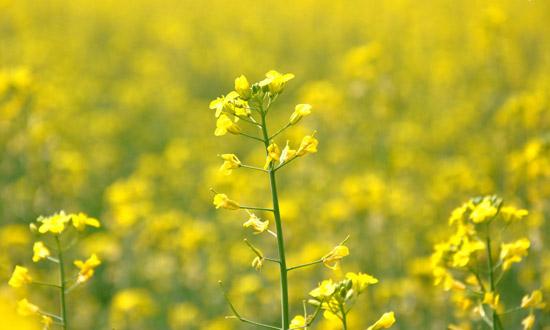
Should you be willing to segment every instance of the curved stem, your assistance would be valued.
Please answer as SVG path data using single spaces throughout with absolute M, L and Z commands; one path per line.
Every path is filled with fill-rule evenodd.
M 62 326 L 63 330 L 67 330 L 68 327 L 67 324 L 66 299 L 65 294 L 65 276 L 64 265 L 63 252 L 60 241 L 59 236 L 56 235 L 55 238 L 57 246 L 58 254 L 59 267 L 60 279 L 60 283 L 59 287 L 60 291 L 61 315 L 62 320 L 63 324 Z
M 272 196 L 273 211 L 276 227 L 277 241 L 279 256 L 281 303 L 281 309 L 282 329 L 285 330 L 289 329 L 290 324 L 289 313 L 288 283 L 287 276 L 287 270 L 285 252 L 285 247 L 281 217 L 280 213 L 276 181 L 275 172 L 272 163 L 268 170 Z M 267 128 L 265 115 L 267 111 L 262 111 L 262 130 L 266 152 L 269 145 L 269 136 Z

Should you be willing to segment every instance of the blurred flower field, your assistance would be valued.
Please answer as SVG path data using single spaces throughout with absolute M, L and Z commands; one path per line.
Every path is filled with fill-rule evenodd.
M 32 249 L 39 236 L 28 228 L 37 218 L 65 210 L 72 218 L 79 241 L 70 247 L 70 269 L 83 284 L 66 294 L 71 329 L 156 329 L 255 329 L 224 316 L 232 314 L 217 281 L 222 280 L 232 302 L 243 314 L 273 325 L 279 321 L 279 272 L 274 264 L 265 263 L 259 272 L 250 265 L 256 256 L 242 239 L 265 251 L 276 251 L 277 244 L 244 228 L 246 213 L 215 211 L 211 187 L 249 205 L 267 205 L 271 199 L 268 179 L 261 173 L 219 170 L 223 161 L 218 155 L 233 153 L 248 164 L 262 167 L 266 161 L 264 146 L 230 134 L 215 137 L 216 119 L 209 102 L 234 89 L 233 80 L 243 74 L 252 82 L 260 81 L 272 69 L 295 74 L 269 113 L 273 127 L 285 127 L 296 105 L 311 105 L 311 114 L 280 134 L 277 141 L 282 149 L 288 139 L 298 146 L 304 136 L 314 136 L 319 142 L 317 152 L 292 163 L 278 175 L 279 198 L 289 265 L 303 264 L 326 255 L 345 238 L 349 253 L 335 270 L 319 265 L 288 274 L 291 315 L 300 313 L 310 291 L 329 277 L 341 281 L 349 271 L 367 273 L 381 280 L 361 294 L 348 317 L 348 329 L 366 329 L 388 310 L 395 311 L 395 329 L 489 329 L 459 290 L 483 285 L 465 277 L 448 278 L 448 270 L 470 266 L 487 242 L 472 242 L 466 255 L 455 252 L 455 239 L 473 239 L 490 217 L 502 216 L 495 224 L 504 243 L 494 255 L 501 259 L 498 295 L 488 288 L 479 303 L 500 313 L 506 329 L 529 329 L 527 314 L 537 318 L 532 329 L 550 330 L 550 304 L 537 303 L 539 292 L 547 303 L 550 292 L 550 2 L 540 0 L 466 1 L 325 1 L 174 1 L 0 0 L 0 300 L 1 330 L 43 329 L 40 319 L 16 314 L 18 302 L 25 298 L 50 311 L 59 311 L 59 293 L 44 286 L 8 286 L 16 265 L 26 265 L 34 278 L 57 279 L 55 269 L 46 264 L 44 248 Z M 340 324 L 320 316 L 310 329 L 341 330 Z M 75 218 L 80 211 L 90 216 L 77 225 Z M 454 258 L 452 265 L 443 263 L 445 255 Z M 521 303 L 522 311 L 507 313 Z

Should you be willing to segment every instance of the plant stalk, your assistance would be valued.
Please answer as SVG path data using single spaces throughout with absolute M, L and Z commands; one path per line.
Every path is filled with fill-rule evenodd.
M 65 276 L 64 264 L 63 253 L 59 236 L 56 235 L 55 238 L 57 246 L 58 254 L 60 279 L 60 283 L 59 287 L 60 291 L 60 300 L 61 308 L 62 326 L 63 330 L 67 330 L 67 317 L 66 306 L 65 287 L 66 283 Z
M 287 268 L 285 254 L 285 246 L 283 234 L 283 230 L 279 206 L 279 205 L 275 173 L 273 164 L 271 164 L 268 170 L 272 196 L 273 207 L 273 211 L 276 227 L 278 251 L 279 255 L 280 280 L 281 302 L 281 309 L 282 329 L 285 330 L 289 329 L 290 324 L 289 315 L 289 304 L 288 291 Z M 261 113 L 262 121 L 261 125 L 263 136 L 263 140 L 266 150 L 269 146 L 270 142 L 265 117 L 266 110 L 262 109 Z

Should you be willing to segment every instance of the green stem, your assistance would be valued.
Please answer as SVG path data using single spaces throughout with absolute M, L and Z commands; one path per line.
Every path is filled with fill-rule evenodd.
M 490 290 L 495 295 L 495 285 L 494 272 L 492 256 L 491 241 L 489 228 L 490 224 L 487 222 L 487 226 L 486 245 L 487 251 L 489 280 Z M 502 330 L 502 324 L 498 315 L 496 309 L 492 308 L 492 318 L 493 330 Z
M 301 268 L 318 264 L 323 262 L 323 260 L 321 259 L 316 261 L 303 264 L 295 266 L 294 266 L 287 268 L 287 271 L 289 271 Z
M 343 303 L 341 302 L 339 302 L 339 306 L 342 316 L 340 319 L 342 322 L 343 330 L 347 330 L 347 314 Z
M 277 237 L 277 241 L 279 256 L 280 280 L 281 302 L 281 309 L 282 329 L 285 330 L 289 329 L 290 324 L 289 313 L 287 269 L 285 254 L 285 248 L 282 223 L 280 214 L 278 197 L 275 173 L 273 168 L 273 164 L 271 164 L 268 170 L 272 195 L 273 211 L 276 227 Z M 262 111 L 262 130 L 266 151 L 269 146 L 269 136 L 267 128 L 265 115 L 266 111 Z
M 55 238 L 57 246 L 58 254 L 59 267 L 60 279 L 60 286 L 59 284 L 60 291 L 61 313 L 61 317 L 63 322 L 62 326 L 63 330 L 67 330 L 67 315 L 66 308 L 65 285 L 66 284 L 65 277 L 64 264 L 63 253 L 60 240 L 58 235 L 56 235 Z

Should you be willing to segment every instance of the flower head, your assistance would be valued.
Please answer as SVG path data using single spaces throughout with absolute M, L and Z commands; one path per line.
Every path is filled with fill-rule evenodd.
M 213 201 L 214 206 L 215 205 L 216 209 L 223 208 L 231 210 L 236 210 L 240 208 L 240 206 L 237 202 L 230 199 L 224 194 L 215 194 Z
M 247 79 L 243 74 L 235 79 L 235 90 L 243 100 L 246 100 L 250 98 L 251 94 L 250 85 Z
M 291 115 L 289 119 L 289 124 L 294 125 L 299 122 L 302 118 L 310 114 L 311 114 L 312 105 L 308 104 L 299 104 L 295 106 L 295 110 L 294 111 Z
M 224 160 L 224 161 L 220 169 L 225 175 L 229 175 L 231 174 L 233 169 L 239 168 L 242 165 L 241 162 L 235 154 L 223 154 L 219 156 Z
M 315 153 L 317 152 L 318 140 L 314 137 L 315 133 L 315 132 L 311 135 L 307 135 L 303 138 L 299 147 L 296 153 L 297 156 L 302 156 L 308 153 Z
M 37 221 L 41 223 L 40 227 L 39 227 L 38 231 L 43 234 L 49 232 L 56 234 L 63 232 L 65 228 L 65 224 L 66 224 L 71 220 L 71 216 L 66 214 L 63 210 L 51 216 L 47 217 L 39 217 Z
M 90 258 L 89 257 L 86 261 L 76 260 L 74 263 L 75 266 L 80 269 L 77 281 L 81 283 L 82 283 L 88 280 L 92 277 L 94 273 L 94 269 L 100 265 L 101 263 L 100 259 L 98 258 L 96 254 L 92 254 Z
M 39 260 L 44 259 L 50 256 L 50 252 L 49 250 L 42 241 L 39 241 L 34 243 L 33 248 L 33 256 L 32 258 L 33 262 L 38 262 Z
M 28 316 L 37 314 L 40 310 L 39 307 L 31 303 L 26 299 L 23 299 L 17 302 L 17 313 L 22 316 Z
M 344 257 L 349 255 L 349 248 L 344 245 L 339 245 L 335 247 L 331 251 L 322 258 L 323 263 L 329 268 L 334 270 L 337 269 L 339 261 L 344 258 Z
M 296 315 L 291 321 L 290 325 L 290 329 L 300 329 L 304 328 L 307 324 L 305 317 L 301 315 Z
M 470 219 L 475 223 L 480 223 L 485 221 L 491 218 L 497 214 L 498 210 L 493 204 L 489 197 L 485 197 L 481 202 L 474 207 L 470 215 Z
M 374 284 L 378 283 L 378 279 L 368 274 L 360 273 L 356 273 L 348 272 L 345 277 L 352 281 L 352 284 L 354 289 L 358 294 L 363 292 L 370 284 Z
M 501 207 L 500 213 L 505 221 L 507 222 L 512 221 L 517 221 L 521 220 L 528 215 L 528 211 L 524 209 L 518 209 L 514 207 L 511 206 Z
M 217 136 L 222 136 L 226 134 L 228 132 L 234 134 L 240 134 L 241 132 L 241 128 L 236 124 L 227 116 L 225 114 L 221 114 L 218 118 L 216 124 L 216 129 L 214 134 Z
M 294 74 L 290 73 L 282 74 L 274 70 L 272 70 L 266 73 L 266 78 L 259 83 L 260 87 L 268 86 L 269 91 L 273 94 L 277 94 L 281 92 L 288 81 L 294 78 Z
M 388 312 L 383 314 L 381 318 L 368 328 L 367 330 L 371 330 L 386 329 L 391 327 L 395 322 L 395 317 L 394 312 Z
M 334 283 L 333 283 L 332 279 L 327 279 L 329 280 L 324 280 L 320 283 L 318 287 L 309 292 L 311 293 L 308 294 L 315 298 L 322 299 L 330 297 L 334 293 L 336 288 L 336 284 Z
M 526 238 L 522 238 L 514 242 L 502 244 L 501 247 L 500 258 L 502 262 L 502 270 L 508 270 L 513 263 L 517 263 L 521 261 L 523 257 L 527 256 L 530 245 L 530 241 Z
M 546 304 L 543 300 L 543 296 L 541 290 L 535 290 L 529 295 L 524 296 L 522 299 L 521 304 L 521 308 L 536 308 L 540 309 L 545 308 Z
M 523 326 L 523 330 L 529 330 L 533 329 L 535 321 L 536 320 L 534 314 L 532 313 L 530 313 L 527 317 L 523 319 L 521 323 Z
M 11 287 L 17 288 L 21 287 L 25 284 L 31 283 L 32 282 L 32 278 L 31 277 L 28 273 L 28 269 L 24 267 L 20 266 L 17 265 L 14 270 L 10 279 L 8 283 Z
M 100 227 L 100 223 L 97 219 L 90 217 L 85 214 L 81 212 L 77 214 L 72 214 L 71 217 L 73 225 L 76 229 L 80 231 L 84 230 L 86 226 L 90 226 L 92 227 L 99 228 Z

